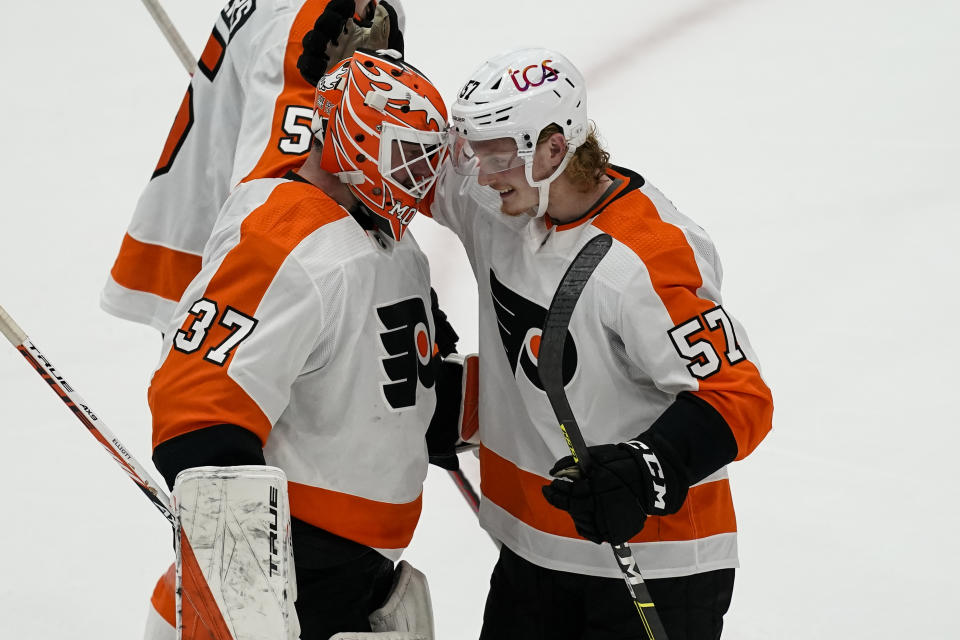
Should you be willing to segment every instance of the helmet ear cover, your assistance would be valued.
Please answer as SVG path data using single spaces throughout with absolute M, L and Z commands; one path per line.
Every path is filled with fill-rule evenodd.
M 429 206 L 432 193 L 446 150 L 446 108 L 438 90 L 427 78 L 392 51 L 371 52 L 360 50 L 337 66 L 318 83 L 312 129 L 324 140 L 320 167 L 339 177 L 363 206 L 380 219 L 376 223 L 396 240 L 400 240 L 408 224 L 419 210 Z

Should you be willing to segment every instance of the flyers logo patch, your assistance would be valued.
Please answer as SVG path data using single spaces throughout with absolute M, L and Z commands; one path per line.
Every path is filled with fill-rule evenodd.
M 423 300 L 419 297 L 412 297 L 376 309 L 381 326 L 379 336 L 386 355 L 381 358 L 381 366 L 389 381 L 381 384 L 382 393 L 388 405 L 396 411 L 416 405 L 418 382 L 428 389 L 434 386 L 434 372 L 430 365 L 433 341 L 431 337 L 427 312 Z
M 537 371 L 540 342 L 547 310 L 508 288 L 499 281 L 491 268 L 490 275 L 491 296 L 498 321 L 498 328 L 508 361 L 515 376 L 519 376 L 521 372 L 539 389 L 544 390 Z M 578 358 L 576 346 L 569 330 L 565 341 L 563 363 L 563 380 L 565 385 L 572 379 L 577 368 Z

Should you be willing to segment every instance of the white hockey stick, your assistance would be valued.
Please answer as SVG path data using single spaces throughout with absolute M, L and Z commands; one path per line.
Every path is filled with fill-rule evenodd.
M 0 306 L 0 331 L 23 356 L 93 436 L 107 451 L 171 524 L 175 528 L 178 522 L 171 509 L 169 497 L 161 487 L 140 464 L 79 394 L 73 388 L 62 375 L 38 349 L 4 309 Z
M 23 356 L 31 366 L 48 384 L 89 432 L 106 450 L 169 522 L 180 541 L 180 552 L 183 556 L 183 585 L 194 597 L 192 601 L 204 623 L 216 640 L 233 640 L 214 597 L 205 581 L 188 540 L 179 528 L 178 518 L 173 512 L 169 496 L 151 476 L 51 363 L 37 348 L 7 312 L 0 305 L 0 331 Z
M 141 0 L 188 73 L 192 76 L 195 71 L 197 63 L 189 48 L 173 24 L 158 0 Z

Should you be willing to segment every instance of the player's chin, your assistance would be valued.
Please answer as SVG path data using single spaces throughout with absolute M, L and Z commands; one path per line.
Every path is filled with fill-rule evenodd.
M 501 213 L 511 217 L 518 217 L 528 213 L 529 209 L 525 209 L 517 210 L 513 207 L 502 205 L 500 209 Z
M 517 217 L 525 215 L 534 216 L 536 209 L 536 204 L 526 204 L 510 202 L 501 202 L 500 212 L 511 217 Z

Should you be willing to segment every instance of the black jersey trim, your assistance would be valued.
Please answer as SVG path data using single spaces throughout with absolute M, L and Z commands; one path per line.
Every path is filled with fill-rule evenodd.
M 152 460 L 171 490 L 178 473 L 185 469 L 203 466 L 221 466 L 264 465 L 265 461 L 259 437 L 251 431 L 233 424 L 221 424 L 207 427 L 180 435 L 161 443 L 154 448 Z
M 582 215 L 575 219 L 558 223 L 549 218 L 549 212 L 547 215 L 548 227 L 553 226 L 559 231 L 574 228 L 599 215 L 612 203 L 632 192 L 644 186 L 645 180 L 642 176 L 630 170 L 612 164 L 606 171 L 606 175 L 614 182 L 595 203 Z
M 611 165 L 607 172 L 608 177 L 614 180 L 626 180 L 626 185 L 616 191 L 609 199 L 603 200 L 587 213 L 587 217 L 593 218 L 600 214 L 613 203 L 630 193 L 641 188 L 645 185 L 645 179 L 639 174 L 629 169 L 614 165 Z
M 663 438 L 678 455 L 684 466 L 691 485 L 700 481 L 734 460 L 738 453 L 738 446 L 732 431 L 720 413 L 705 400 L 687 392 L 681 392 L 676 399 L 651 426 L 650 433 Z

